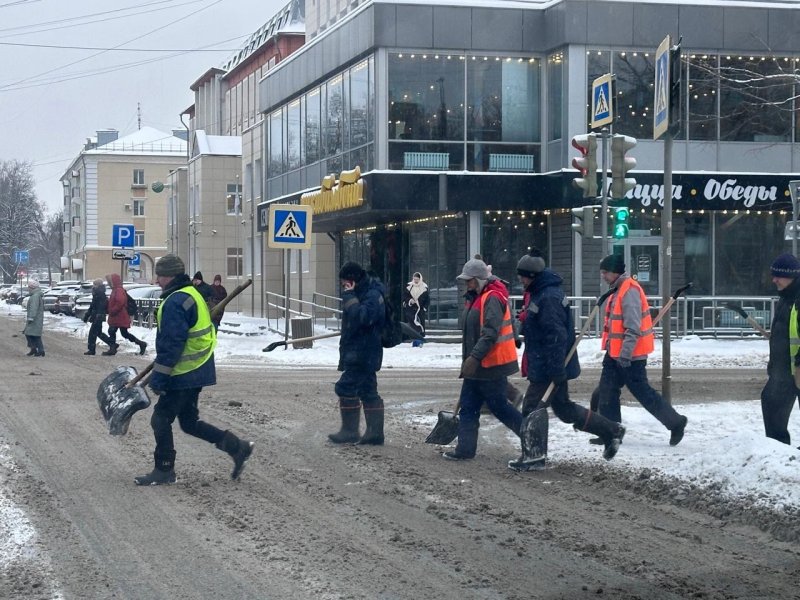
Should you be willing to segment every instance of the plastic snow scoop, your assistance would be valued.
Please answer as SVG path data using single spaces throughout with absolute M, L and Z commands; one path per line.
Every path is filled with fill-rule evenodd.
M 145 388 L 135 385 L 128 388 L 128 384 L 136 378 L 137 374 L 136 368 L 131 366 L 119 366 L 102 381 L 97 392 L 97 399 L 102 414 L 108 426 L 110 434 L 117 436 L 126 435 L 131 418 L 136 412 L 150 406 L 151 402 Z
M 730 303 L 726 303 L 725 306 L 729 309 L 734 311 L 747 321 L 747 323 L 766 339 L 770 339 L 770 332 L 763 327 L 740 306 Z
M 459 421 L 458 414 L 460 407 L 460 396 L 453 411 L 439 411 L 436 424 L 425 440 L 425 443 L 440 445 L 445 445 L 449 444 L 457 437 Z
M 262 349 L 262 352 L 270 352 L 276 349 L 276 348 L 288 346 L 288 344 L 299 343 L 328 338 L 339 336 L 341 335 L 341 331 L 337 331 L 303 338 L 291 339 L 283 340 L 271 343 L 269 345 Z
M 127 431 L 130 420 L 134 413 L 150 406 L 150 400 L 144 387 L 147 382 L 146 378 L 152 370 L 156 363 L 152 362 L 140 372 L 130 366 L 119 366 L 101 382 L 97 392 L 97 400 L 102 415 L 108 426 L 110 435 L 124 435 Z M 211 312 L 212 319 L 221 313 L 230 301 L 252 284 L 252 280 L 248 279 L 236 288 L 214 307 Z

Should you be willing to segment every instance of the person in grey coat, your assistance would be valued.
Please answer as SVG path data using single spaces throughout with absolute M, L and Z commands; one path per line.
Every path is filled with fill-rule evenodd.
M 31 293 L 28 299 L 26 326 L 23 333 L 26 337 L 29 349 L 27 356 L 44 357 L 45 352 L 42 340 L 44 307 L 43 294 L 38 280 L 31 279 L 28 284 L 29 289 Z

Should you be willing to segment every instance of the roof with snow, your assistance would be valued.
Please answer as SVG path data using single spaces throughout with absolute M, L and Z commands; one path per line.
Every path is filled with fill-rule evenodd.
M 194 133 L 196 142 L 194 146 L 193 156 L 205 155 L 226 156 L 241 156 L 242 152 L 242 144 L 240 136 L 227 136 L 209 135 L 203 130 L 198 130 Z
M 148 126 L 144 127 L 128 135 L 89 149 L 84 150 L 84 154 L 142 154 L 186 157 L 187 143 L 182 139 Z

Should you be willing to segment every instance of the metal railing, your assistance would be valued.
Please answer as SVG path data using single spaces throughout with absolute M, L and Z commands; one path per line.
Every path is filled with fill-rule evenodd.
M 341 311 L 338 307 L 340 299 L 335 297 L 317 293 L 312 294 L 312 301 L 291 298 L 272 292 L 266 292 L 266 314 L 267 328 L 271 331 L 284 334 L 285 320 L 295 318 L 311 318 L 313 326 L 321 326 L 331 329 L 340 329 Z M 296 306 L 299 310 L 292 308 Z
M 143 327 L 152 328 L 156 325 L 156 312 L 161 302 L 160 298 L 147 298 L 143 299 L 134 299 L 138 308 L 136 317 L 132 318 L 132 324 Z

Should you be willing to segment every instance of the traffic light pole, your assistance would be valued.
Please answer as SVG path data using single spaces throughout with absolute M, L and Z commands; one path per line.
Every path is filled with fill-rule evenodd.
M 664 202 L 662 212 L 662 246 L 663 250 L 662 269 L 663 276 L 662 281 L 662 306 L 666 306 L 670 299 L 672 264 L 672 149 L 673 143 L 672 134 L 669 128 L 664 135 Z M 669 314 L 662 321 L 662 397 L 671 405 L 671 319 Z
M 602 168 L 601 209 L 601 244 L 602 250 L 601 254 L 604 256 L 608 253 L 607 242 L 607 226 L 608 194 L 609 142 L 610 136 L 608 127 L 603 127 L 600 133 L 602 148 Z

